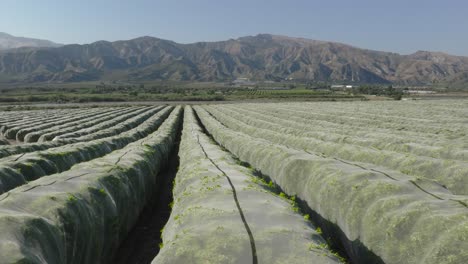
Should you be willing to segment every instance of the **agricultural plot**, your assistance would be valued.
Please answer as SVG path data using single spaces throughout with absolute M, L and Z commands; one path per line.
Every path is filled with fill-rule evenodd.
M 126 256 L 125 263 L 403 263 L 466 263 L 468 256 L 468 102 L 459 100 L 450 101 L 344 102 L 236 104 L 184 106 L 132 106 L 0 112 L 0 263 L 115 263 L 121 253 Z M 172 201 L 161 227 L 152 232 L 141 225 L 141 219 L 158 219 L 161 212 L 148 210 L 157 200 Z M 138 239 L 138 230 L 158 236 L 151 239 Z M 166 182 L 173 182 L 172 186 L 164 187 Z M 172 195 L 162 199 L 165 192 Z
M 322 101 L 327 99 L 332 100 L 340 99 L 341 100 L 351 100 L 362 99 L 363 97 L 345 94 L 335 93 L 324 91 L 318 91 L 307 89 L 290 89 L 283 87 L 278 87 L 275 89 L 263 89 L 243 90 L 239 90 L 232 93 L 233 98 L 252 99 L 286 99 L 293 100 L 298 99 L 305 100 L 318 100 Z
M 8 192 L 0 197 L 0 228 L 2 235 L 0 242 L 0 259 L 13 263 L 104 263 L 115 250 L 138 218 L 139 214 L 154 190 L 157 183 L 157 174 L 163 166 L 174 143 L 179 124 L 181 110 L 178 106 L 157 129 L 145 137 L 129 144 L 123 148 L 101 158 L 78 164 L 69 170 L 38 179 Z
M 304 218 L 296 212 L 294 202 L 274 195 L 268 191 L 266 184 L 259 184 L 259 180 L 246 168 L 237 164 L 230 154 L 224 151 L 203 132 L 190 108 L 186 108 L 180 152 L 181 161 L 174 188 L 174 202 L 171 216 L 163 232 L 163 248 L 153 263 L 318 263 L 339 263 L 339 259 L 327 248 L 326 242 Z
M 468 188 L 468 167 L 466 160 L 468 106 L 463 100 L 449 103 L 445 102 L 355 103 L 280 104 L 207 106 L 195 108 L 203 124 L 216 141 L 243 161 L 249 163 L 263 174 L 267 175 L 289 195 L 294 195 L 306 203 L 326 231 L 334 236 L 346 251 L 351 261 L 357 263 L 464 263 L 468 257 Z

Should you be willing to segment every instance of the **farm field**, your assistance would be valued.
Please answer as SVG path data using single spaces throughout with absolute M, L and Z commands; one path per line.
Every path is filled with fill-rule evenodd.
M 108 105 L 100 107 L 63 108 L 0 112 L 0 263 L 396 263 L 466 263 L 468 256 L 468 100 L 437 100 L 430 101 L 236 103 L 232 104 L 164 105 Z

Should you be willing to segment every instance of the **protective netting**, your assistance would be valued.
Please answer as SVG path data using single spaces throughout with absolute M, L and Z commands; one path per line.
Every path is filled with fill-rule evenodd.
M 68 144 L 80 142 L 84 142 L 107 137 L 114 136 L 129 130 L 137 126 L 156 113 L 161 110 L 159 107 L 153 107 L 149 108 L 145 108 L 134 113 L 125 114 L 115 119 L 103 122 L 95 126 L 64 134 L 61 135 L 50 142 L 31 143 L 27 144 L 4 146 L 0 148 L 0 158 L 3 158 L 12 155 L 31 152 L 38 151 L 61 146 Z
M 17 188 L 0 196 L 0 259 L 5 263 L 106 263 L 119 244 L 133 226 L 147 202 L 157 189 L 158 180 L 157 175 L 162 165 L 166 163 L 176 137 L 179 124 L 181 109 L 176 108 L 158 130 L 144 138 L 101 158 L 78 164 L 68 171 L 42 178 Z
M 381 170 L 386 170 L 391 171 L 395 170 L 408 175 L 434 180 L 444 186 L 454 193 L 464 195 L 468 194 L 468 167 L 465 162 L 461 160 L 439 159 L 430 157 L 392 151 L 376 149 L 343 142 L 334 142 L 320 139 L 290 132 L 293 131 L 301 133 L 300 131 L 280 122 L 275 123 L 260 120 L 253 118 L 248 115 L 235 115 L 231 116 L 209 106 L 209 111 L 221 122 L 230 128 L 237 131 L 241 131 L 252 136 L 265 139 L 274 143 L 282 144 L 296 149 L 305 150 L 354 162 L 359 162 L 366 163 L 364 166 Z
M 102 156 L 116 150 L 124 147 L 130 143 L 145 137 L 155 131 L 163 122 L 172 110 L 172 107 L 168 107 L 158 112 L 136 127 L 118 135 L 86 142 L 82 142 L 36 152 L 12 156 L 0 160 L 0 194 L 20 185 L 37 179 L 43 176 L 61 172 L 66 170 L 78 163 L 91 160 Z
M 175 180 L 174 195 L 174 202 L 171 216 L 163 231 L 163 247 L 153 263 L 339 263 L 339 259 L 328 250 L 325 240 L 316 232 L 314 227 L 295 211 L 290 200 L 276 196 L 267 190 L 266 186 L 258 183 L 258 179 L 253 175 L 251 170 L 237 164 L 230 154 L 211 141 L 198 125 L 191 108 L 186 107 L 184 121 L 184 126 L 179 154 L 180 158 L 180 166 Z
M 466 196 L 454 195 L 438 184 L 423 178 L 417 179 L 404 174 L 388 174 L 384 172 L 369 170 L 353 164 L 291 148 L 229 129 L 221 124 L 200 107 L 195 108 L 206 128 L 218 142 L 242 160 L 248 162 L 265 174 L 269 176 L 290 195 L 295 195 L 307 202 L 308 206 L 325 219 L 337 225 L 347 238 L 344 242 L 350 256 L 358 263 L 366 256 L 356 254 L 362 245 L 378 256 L 386 263 L 464 263 L 468 257 L 468 211 L 466 205 Z

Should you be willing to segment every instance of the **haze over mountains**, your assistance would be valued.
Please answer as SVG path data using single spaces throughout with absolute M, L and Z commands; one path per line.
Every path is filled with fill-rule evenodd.
M 356 83 L 387 83 L 417 85 L 440 83 L 452 85 L 468 83 L 468 57 L 454 56 L 438 52 L 421 51 L 408 55 L 362 49 L 345 44 L 265 34 L 261 34 L 226 41 L 183 44 L 152 37 L 145 37 L 124 41 L 109 42 L 101 41 L 84 45 L 66 45 L 58 47 L 53 42 L 25 42 L 29 48 L 19 48 L 0 51 L 0 75 L 8 77 L 10 82 L 68 82 L 102 80 L 130 80 L 135 81 L 158 80 L 213 81 L 225 81 L 243 77 L 259 80 L 280 80 L 286 78 L 318 81 Z M 0 47 L 5 47 L 4 41 L 0 33 Z
M 16 37 L 6 33 L 0 32 L 0 50 L 11 49 L 13 49 L 23 47 L 59 47 L 63 45 L 59 44 L 46 40 L 37 39 L 21 37 Z

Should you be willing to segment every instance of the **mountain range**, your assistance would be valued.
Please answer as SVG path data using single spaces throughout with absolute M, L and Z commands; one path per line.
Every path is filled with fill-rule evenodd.
M 130 40 L 113 42 L 103 41 L 82 45 L 61 45 L 45 41 L 34 41 L 22 38 L 24 45 L 10 44 L 19 43 L 11 40 L 4 41 L 6 34 L 0 34 L 0 47 L 11 47 L 0 51 L 0 75 L 6 77 L 10 83 L 61 82 L 72 82 L 102 80 L 146 81 L 151 80 L 196 81 L 227 81 L 242 77 L 258 80 L 281 80 L 287 78 L 293 78 L 297 80 L 349 83 L 368 83 L 414 85 L 428 85 L 436 83 L 451 85 L 463 85 L 468 83 L 468 57 L 456 56 L 438 52 L 419 51 L 409 55 L 363 49 L 346 44 L 265 34 L 215 42 L 203 42 L 184 44 L 152 37 L 142 37 Z

